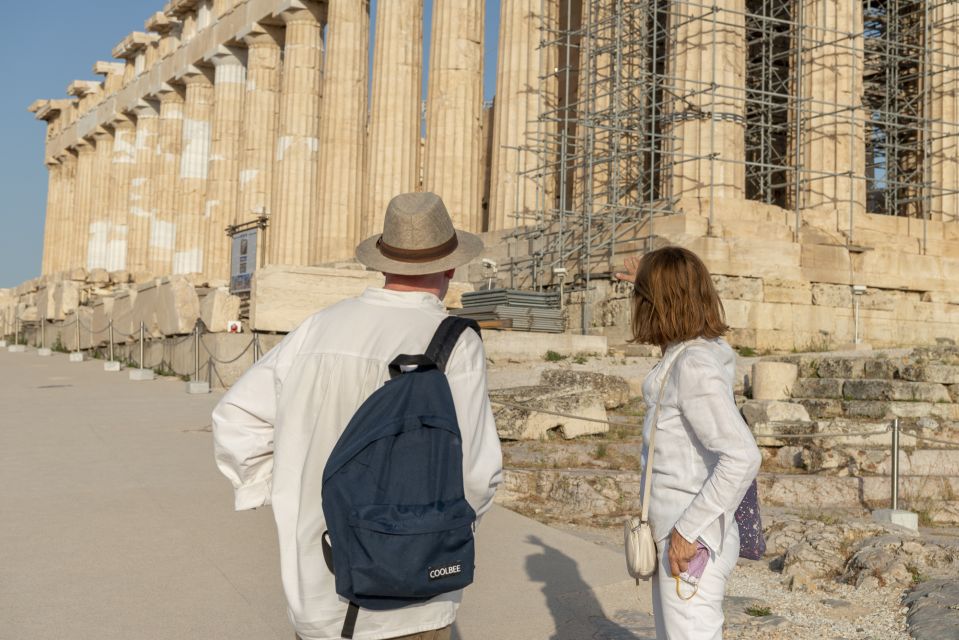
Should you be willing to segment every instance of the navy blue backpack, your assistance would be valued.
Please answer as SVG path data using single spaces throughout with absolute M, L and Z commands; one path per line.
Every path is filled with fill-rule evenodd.
M 336 592 L 350 602 L 342 633 L 343 638 L 352 638 L 359 608 L 389 610 L 426 601 L 435 596 L 467 587 L 473 580 L 474 564 L 473 526 L 477 516 L 465 498 L 462 470 L 462 441 L 445 367 L 458 338 L 468 328 L 481 332 L 475 321 L 451 317 L 442 321 L 424 355 L 399 355 L 390 365 L 391 379 L 361 405 L 334 447 L 323 473 L 322 502 L 328 530 L 323 536 L 324 557 L 335 578 Z M 418 365 L 412 371 L 402 372 L 411 365 Z

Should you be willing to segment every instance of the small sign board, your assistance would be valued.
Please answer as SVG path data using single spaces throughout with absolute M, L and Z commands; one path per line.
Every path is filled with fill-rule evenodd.
M 232 245 L 230 291 L 232 294 L 251 292 L 252 275 L 256 268 L 257 262 L 257 251 L 258 227 L 234 233 L 232 237 Z

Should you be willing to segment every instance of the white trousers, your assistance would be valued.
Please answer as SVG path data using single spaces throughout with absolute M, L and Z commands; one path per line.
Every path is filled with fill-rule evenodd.
M 660 564 L 652 585 L 652 596 L 657 640 L 722 640 L 724 619 L 723 604 L 726 583 L 736 564 L 740 548 L 738 527 L 732 526 L 726 536 L 723 547 L 723 553 L 709 560 L 696 593 L 690 600 L 684 600 L 677 595 L 676 580 L 670 573 L 668 554 L 668 538 L 658 543 L 657 548 L 660 558 Z M 681 586 L 684 597 L 688 597 L 694 588 L 683 582 Z

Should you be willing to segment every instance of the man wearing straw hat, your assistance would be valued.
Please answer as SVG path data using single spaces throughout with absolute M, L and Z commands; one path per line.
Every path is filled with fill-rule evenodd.
M 386 211 L 383 232 L 363 241 L 356 250 L 356 258 L 369 268 L 385 273 L 385 285 L 314 314 L 248 371 L 221 400 L 213 414 L 216 463 L 234 486 L 237 511 L 272 504 L 279 540 L 282 580 L 295 630 L 302 640 L 339 639 L 348 603 L 336 594 L 333 576 L 324 560 L 321 536 L 326 529 L 321 498 L 322 473 L 333 446 L 360 405 L 389 379 L 388 365 L 397 355 L 422 353 L 447 313 L 442 303 L 456 268 L 478 256 L 484 246 L 477 236 L 455 229 L 443 201 L 433 193 L 408 193 L 393 198 Z M 485 355 L 480 337 L 466 330 L 457 342 L 445 368 L 462 436 L 464 490 L 467 499 L 478 516 L 488 509 L 501 478 L 502 457 L 487 393 Z M 463 591 L 454 591 L 420 604 L 390 611 L 363 611 L 352 636 L 358 640 L 403 639 L 447 640 Z

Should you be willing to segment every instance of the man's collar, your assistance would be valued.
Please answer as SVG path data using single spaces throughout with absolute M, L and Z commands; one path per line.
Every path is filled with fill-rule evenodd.
M 445 310 L 445 306 L 434 294 L 425 292 L 404 292 L 370 287 L 365 290 L 361 297 L 363 300 L 377 304 L 385 304 L 393 306 L 424 307 L 430 307 L 441 311 Z

